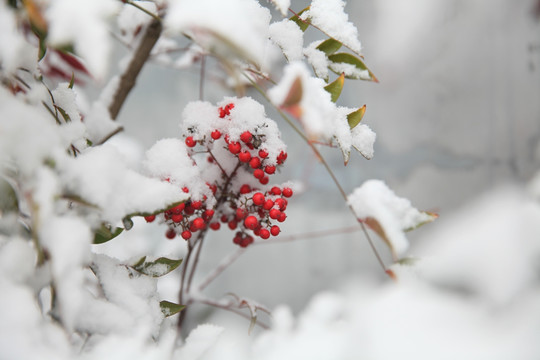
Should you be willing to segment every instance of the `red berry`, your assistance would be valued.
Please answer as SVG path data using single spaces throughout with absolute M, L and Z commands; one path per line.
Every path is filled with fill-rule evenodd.
M 173 214 L 171 218 L 173 222 L 178 223 L 182 221 L 183 219 L 183 215 L 179 214 Z
M 145 216 L 144 218 L 147 223 L 150 223 L 154 221 L 156 217 L 155 215 L 148 215 L 150 216 Z
M 181 233 L 181 237 L 186 240 L 189 240 L 191 238 L 192 234 L 189 230 L 186 230 Z
M 196 143 L 192 136 L 188 136 L 187 138 L 186 136 L 185 142 L 188 147 L 195 147 L 196 145 Z
M 259 223 L 256 217 L 252 215 L 249 216 L 245 218 L 247 219 L 244 220 L 244 224 L 246 228 L 253 230 L 259 225 Z
M 228 146 L 229 151 L 233 154 L 237 154 L 240 153 L 241 149 L 241 144 L 238 142 L 230 142 Z
M 271 188 L 270 192 L 274 195 L 281 195 L 281 189 L 279 187 L 275 186 Z
M 264 185 L 268 184 L 269 180 L 269 177 L 267 176 L 262 177 L 260 180 L 259 178 L 259 182 L 263 185 Z
M 258 206 L 262 206 L 264 204 L 265 200 L 265 198 L 263 194 L 259 192 L 258 192 L 254 194 L 252 200 L 254 204 Z
M 205 228 L 206 226 L 206 224 L 203 218 L 199 217 L 193 220 L 193 224 L 196 229 L 201 230 Z
M 239 189 L 240 194 L 245 194 L 251 192 L 251 187 L 247 184 L 243 184 L 240 189 L 240 191 Z
M 208 185 L 213 194 L 215 194 L 217 191 L 217 186 L 214 184 L 210 185 L 209 183 Z
M 268 174 L 274 174 L 276 170 L 276 167 L 272 165 L 267 165 L 265 168 L 265 172 Z
M 286 152 L 282 151 L 280 151 L 282 152 L 278 155 L 277 160 L 279 164 L 283 163 L 287 158 L 287 156 L 288 156 Z
M 279 226 L 275 225 L 274 225 L 270 228 L 270 232 L 272 236 L 276 236 L 280 233 L 280 229 Z
M 220 223 L 218 222 L 214 222 L 209 225 L 209 226 L 211 229 L 216 231 L 220 229 Z
M 260 149 L 258 153 L 260 158 L 264 158 L 263 159 L 268 157 L 268 155 L 269 155 L 267 151 L 263 149 Z
M 256 169 L 260 167 L 261 166 L 261 162 L 259 158 L 257 157 L 252 157 L 252 158 L 249 163 L 249 166 L 250 164 L 251 168 Z
M 212 218 L 215 212 L 213 209 L 208 209 L 204 212 L 203 216 L 207 218 L 208 219 Z
M 233 243 L 237 244 L 238 246 L 242 240 L 242 235 L 241 233 L 237 233 L 233 239 Z
M 201 208 L 202 206 L 202 202 L 200 201 L 193 201 L 192 200 L 191 205 L 193 208 L 193 209 L 197 210 Z
M 279 208 L 279 210 L 283 211 L 285 210 L 287 206 L 287 202 L 286 200 L 282 198 L 279 198 L 275 200 L 275 206 L 276 204 Z
M 253 242 L 253 238 L 248 236 L 242 239 L 241 240 L 239 244 L 240 246 L 244 248 L 248 246 Z
M 237 222 L 234 220 L 232 220 L 228 222 L 228 227 L 232 230 L 236 229 L 237 225 Z
M 228 222 L 228 216 L 226 215 L 222 215 L 220 219 L 220 221 L 224 223 Z
M 241 208 L 237 208 L 236 211 L 236 218 L 239 220 L 243 219 L 247 216 L 247 212 L 246 210 Z
M 212 131 L 211 135 L 212 139 L 216 140 L 220 138 L 222 134 L 221 133 L 220 131 L 216 129 L 217 130 Z
M 238 154 L 239 161 L 246 163 L 250 161 L 251 159 L 251 154 L 246 150 L 242 151 Z
M 293 190 L 291 188 L 285 187 L 282 192 L 284 197 L 288 197 L 287 198 L 292 196 L 293 194 Z
M 174 214 L 180 214 L 185 208 L 185 203 L 181 203 L 176 206 L 170 209 L 170 211 Z
M 268 229 L 264 229 L 264 228 L 260 230 L 260 232 L 259 236 L 263 239 L 268 239 L 270 236 L 270 231 Z
M 213 157 L 212 156 L 208 156 L 207 159 L 207 160 L 209 163 L 213 163 L 214 161 Z
M 253 137 L 251 133 L 248 131 L 244 131 L 240 136 L 241 141 L 242 141 L 247 144 L 248 143 L 250 143 Z
M 277 209 L 274 208 L 270 210 L 269 213 L 270 218 L 274 219 L 278 219 L 280 217 L 281 213 L 281 211 Z
M 219 111 L 219 116 L 220 118 L 224 118 L 226 114 L 226 111 L 222 108 L 221 107 L 217 110 Z
M 255 169 L 257 170 L 254 170 L 253 174 L 255 178 L 260 179 L 264 177 L 264 171 L 260 169 Z
M 184 193 L 189 193 L 189 189 L 187 187 L 183 187 L 182 190 Z
M 277 218 L 278 222 L 284 222 L 286 220 L 287 216 L 284 212 L 281 212 L 281 213 L 278 219 Z
M 268 199 L 264 202 L 263 207 L 263 209 L 266 210 L 271 210 L 274 205 L 274 201 L 270 199 Z
M 189 205 L 185 207 L 184 212 L 187 215 L 192 215 L 195 211 L 195 209 L 190 205 Z
M 166 233 L 165 235 L 167 238 L 172 240 L 173 239 L 176 237 L 176 233 L 174 229 L 173 228 L 169 228 Z

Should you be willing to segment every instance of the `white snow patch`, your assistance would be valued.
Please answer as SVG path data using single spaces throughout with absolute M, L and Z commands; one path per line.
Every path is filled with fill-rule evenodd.
M 281 48 L 285 56 L 289 62 L 301 60 L 302 58 L 303 37 L 303 33 L 296 23 L 287 19 L 283 19 L 282 21 L 273 23 L 269 26 L 270 39 Z

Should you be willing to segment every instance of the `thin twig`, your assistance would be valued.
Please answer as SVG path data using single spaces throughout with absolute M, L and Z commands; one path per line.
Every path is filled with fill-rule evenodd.
M 201 281 L 201 283 L 198 288 L 199 292 L 203 290 L 229 266 L 241 256 L 246 250 L 245 248 L 240 248 L 234 252 L 221 261 L 219 265 Z
M 93 145 L 101 145 L 117 134 L 123 131 L 125 129 L 121 126 L 119 126 L 119 127 L 107 135 L 101 140 L 95 144 Z
M 228 311 L 233 312 L 247 319 L 252 320 L 252 316 L 246 314 L 230 305 L 226 305 L 210 299 L 195 299 L 193 300 L 203 304 L 204 304 L 223 309 Z M 269 329 L 270 327 L 259 320 L 256 320 L 255 323 L 265 330 Z
M 109 111 L 112 119 L 116 119 L 121 108 L 130 92 L 134 86 L 137 78 L 142 68 L 148 59 L 153 48 L 160 36 L 162 31 L 162 25 L 161 20 L 154 19 L 148 26 L 137 48 L 127 69 L 121 77 L 117 90 L 109 107 Z
M 199 99 L 201 102 L 204 98 L 204 82 L 205 74 L 206 56 L 202 54 L 201 63 L 200 79 L 199 84 Z
M 277 243 L 294 241 L 302 239 L 310 239 L 320 237 L 332 236 L 333 235 L 350 233 L 362 230 L 357 226 L 352 226 L 350 227 L 336 229 L 317 231 L 309 232 L 295 235 L 283 236 L 269 240 L 259 241 L 253 243 L 253 245 L 273 244 Z

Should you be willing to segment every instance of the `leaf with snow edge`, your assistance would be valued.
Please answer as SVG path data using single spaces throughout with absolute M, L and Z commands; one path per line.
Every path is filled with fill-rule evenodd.
M 176 314 L 183 310 L 185 307 L 185 305 L 181 305 L 167 301 L 164 300 L 160 302 L 160 307 L 162 312 L 165 317 L 168 317 Z
M 331 101 L 335 103 L 338 99 L 342 91 L 344 85 L 344 81 L 345 77 L 342 73 L 335 81 L 331 83 L 324 87 L 325 90 L 331 94 Z
M 436 213 L 431 212 L 427 211 L 422 211 L 422 213 L 430 217 L 426 219 L 426 220 L 406 229 L 403 230 L 406 232 L 412 231 L 422 226 L 432 222 L 438 219 L 439 215 Z
M 0 215 L 11 212 L 18 213 L 19 210 L 17 193 L 12 185 L 6 180 L 2 177 L 0 177 Z
M 113 239 L 122 233 L 124 229 L 120 227 L 118 227 L 114 228 L 114 230 L 109 226 L 102 224 L 102 225 L 99 229 L 95 231 L 94 237 L 93 244 L 101 244 L 109 241 Z
M 309 10 L 310 6 L 308 6 L 295 15 L 290 18 L 289 20 L 294 21 L 300 28 L 303 32 L 309 27 L 309 23 L 308 20 L 304 20 L 300 19 L 300 17 L 305 11 Z
M 366 105 L 363 105 L 362 107 L 355 111 L 348 114 L 347 117 L 348 122 L 351 129 L 351 130 L 355 128 L 361 121 L 366 111 Z
M 354 190 L 348 197 L 348 203 L 352 208 L 359 221 L 364 223 L 371 229 L 380 236 L 389 248 L 395 261 L 399 260 L 399 256 L 407 249 L 409 245 L 404 233 L 406 229 L 413 227 L 430 219 L 431 217 L 419 211 L 411 205 L 410 201 L 404 198 L 398 197 L 383 181 L 377 180 L 368 180 Z
M 328 56 L 334 53 L 341 48 L 342 44 L 342 43 L 332 38 L 330 38 L 324 41 L 316 47 L 319 50 L 323 52 Z
M 365 64 L 361 58 L 351 54 L 347 53 L 336 53 L 328 56 L 329 61 L 330 59 L 330 64 L 329 68 L 334 72 L 338 74 L 342 73 L 344 69 L 340 65 L 346 64 L 354 66 L 355 71 L 350 70 L 346 71 L 345 77 L 352 79 L 358 79 L 367 80 L 375 82 L 379 82 L 378 80 L 368 67 Z
M 287 19 L 280 20 L 282 21 L 271 23 L 268 30 L 269 32 L 270 40 L 280 48 L 288 62 L 302 60 L 303 56 L 303 33 L 296 23 Z
M 366 125 L 362 124 L 352 129 L 352 146 L 364 157 L 369 160 L 373 157 L 374 151 L 373 145 L 376 139 L 376 134 Z
M 138 272 L 151 277 L 160 277 L 165 275 L 169 273 L 174 270 L 182 263 L 183 259 L 175 260 L 170 259 L 163 257 L 161 257 L 153 261 L 147 262 L 146 260 L 146 256 L 143 256 L 138 262 L 131 266 L 132 268 Z

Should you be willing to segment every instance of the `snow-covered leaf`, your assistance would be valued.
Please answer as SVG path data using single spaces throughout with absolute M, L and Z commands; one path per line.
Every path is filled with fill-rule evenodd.
M 344 84 L 345 77 L 342 73 L 335 81 L 331 83 L 324 87 L 325 90 L 331 94 L 331 101 L 335 103 L 338 99 L 342 91 Z
M 124 229 L 120 227 L 117 227 L 113 229 L 109 226 L 103 224 L 100 228 L 95 231 L 93 243 L 96 244 L 101 244 L 109 241 L 113 239 L 122 233 Z
M 404 198 L 398 197 L 383 181 L 377 180 L 368 180 L 361 186 L 355 189 L 353 193 L 348 196 L 348 203 L 353 209 L 358 219 L 379 235 L 391 250 L 394 260 L 398 260 L 400 255 L 408 248 L 409 244 L 404 234 L 405 230 L 417 226 L 422 223 L 432 220 L 432 216 L 419 211 L 411 205 L 410 201 Z
M 19 209 L 17 195 L 12 185 L 8 181 L 1 177 L 0 178 L 0 218 L 3 213 L 13 212 L 16 213 Z
M 334 53 L 341 48 L 342 44 L 342 43 L 332 38 L 330 38 L 324 41 L 316 47 L 319 50 L 323 52 L 327 55 L 330 55 Z
M 294 21 L 300 28 L 303 32 L 309 27 L 309 22 L 306 20 L 304 20 L 300 19 L 300 17 L 305 11 L 309 10 L 310 7 L 308 6 L 299 12 L 295 15 L 290 18 L 289 20 Z
M 366 109 L 366 105 L 363 106 L 357 110 L 348 114 L 347 117 L 348 122 L 351 129 L 351 130 L 355 128 L 361 121 L 365 113 Z
M 146 261 L 146 256 L 143 256 L 138 262 L 131 266 L 136 271 L 145 275 L 153 277 L 159 277 L 167 274 L 174 270 L 182 263 L 183 259 L 174 260 L 163 257 L 161 257 L 153 261 Z
M 167 301 L 164 300 L 160 302 L 160 306 L 161 310 L 165 317 L 168 317 L 176 314 L 183 310 L 185 307 L 185 305 L 181 305 Z
M 378 80 L 372 72 L 368 68 L 360 57 L 358 57 L 349 53 L 336 53 L 328 56 L 329 61 L 330 59 L 330 64 L 329 68 L 337 74 L 345 73 L 345 77 L 352 79 L 359 79 L 371 81 L 378 82 Z

